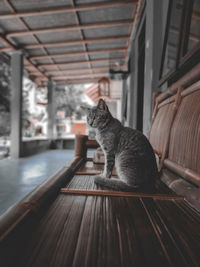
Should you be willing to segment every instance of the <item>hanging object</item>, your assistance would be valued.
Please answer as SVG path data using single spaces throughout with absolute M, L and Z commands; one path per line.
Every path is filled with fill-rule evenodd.
M 99 96 L 102 97 L 109 97 L 110 95 L 110 83 L 108 78 L 102 77 L 104 78 L 101 78 L 98 82 Z

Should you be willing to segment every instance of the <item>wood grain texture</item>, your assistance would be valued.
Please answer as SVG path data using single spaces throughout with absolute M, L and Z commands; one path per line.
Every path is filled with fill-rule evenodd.
M 120 197 L 136 198 L 140 197 L 144 198 L 163 199 L 182 199 L 182 197 L 174 194 L 175 195 L 161 194 L 152 193 L 134 192 L 125 192 L 119 191 L 101 190 L 91 190 L 71 189 L 61 188 L 60 192 L 66 194 L 78 195 L 95 196 L 101 196 Z
M 31 235 L 22 259 L 18 258 L 17 264 L 28 267 L 32 266 L 36 267 L 41 266 L 103 266 L 148 266 L 149 262 L 153 266 L 198 266 L 200 244 L 199 240 L 200 236 L 199 231 L 199 217 L 193 212 L 187 213 L 184 201 L 180 200 L 158 200 L 139 198 L 125 198 L 119 197 L 115 198 L 98 196 L 82 196 L 60 195 L 49 209 L 37 228 Z
M 77 172 L 76 174 L 71 181 L 67 184 L 65 188 L 67 189 L 88 190 L 107 190 L 107 188 L 105 187 L 103 187 L 94 183 L 94 177 L 91 175 L 77 175 Z M 155 192 L 153 193 L 158 194 L 175 195 L 173 191 L 166 186 L 161 180 L 156 180 L 155 188 Z M 115 190 L 109 189 L 109 192 L 113 192 Z
M 173 116 L 173 108 L 174 102 L 170 103 L 170 104 L 162 106 L 158 111 L 153 124 L 151 128 L 150 139 L 150 141 L 154 149 L 161 155 L 162 155 L 165 149 L 167 142 L 167 136 L 170 129 L 171 123 Z
M 102 173 L 104 169 L 104 164 L 94 164 L 93 161 L 86 161 L 85 164 L 84 164 L 79 168 L 78 172 L 81 173 L 81 172 L 83 173 L 87 173 L 92 175 L 94 173 Z
M 198 173 L 200 173 L 200 163 L 199 165 L 200 159 L 200 86 L 199 90 L 194 92 L 191 94 L 184 97 L 181 104 L 174 122 L 171 133 L 169 155 L 169 159 L 175 162 L 185 168 L 189 168 Z
M 199 64 L 195 67 L 178 81 L 158 96 L 156 100 L 157 109 L 155 107 L 154 118 L 151 126 L 150 137 L 150 141 L 157 154 L 160 156 L 160 169 L 162 168 L 164 161 L 166 162 L 165 166 L 183 178 L 198 186 L 200 185 L 199 179 L 200 173 L 200 103 L 200 80 L 199 82 L 200 73 Z M 177 86 L 184 86 L 178 88 Z
M 83 164 L 82 165 L 79 169 L 77 173 L 77 175 L 94 175 L 103 173 L 104 169 L 104 164 L 95 164 L 93 161 L 89 160 L 91 161 L 87 161 Z M 113 169 L 112 176 L 117 176 L 116 172 L 116 168 L 114 167 Z
M 61 266 L 81 266 L 85 267 L 94 266 L 114 266 L 118 267 L 141 266 L 148 266 L 150 262 L 152 266 L 198 266 L 199 259 L 200 239 L 199 228 L 200 222 L 200 218 L 199 214 L 189 207 L 184 200 L 177 197 L 158 179 L 156 185 L 157 194 L 151 195 L 140 193 L 135 194 L 134 197 L 130 197 L 123 192 L 119 192 L 109 190 L 107 195 L 102 195 L 105 190 L 101 187 L 94 184 L 93 176 L 87 175 L 75 175 L 66 185 L 65 189 L 69 191 L 80 190 L 81 195 L 67 194 L 59 194 L 53 203 L 44 212 L 41 218 L 35 218 L 37 221 L 33 227 L 29 228 L 24 232 L 24 224 L 21 228 L 21 236 L 14 243 L 16 253 L 11 254 L 7 241 L 1 244 L 4 248 L 4 252 L 9 260 L 9 265 L 2 266 L 39 267 L 48 266 L 54 267 Z M 97 190 L 101 195 L 94 195 L 82 194 L 83 192 L 89 190 L 95 194 Z M 11 242 L 16 235 L 13 232 Z M 26 223 L 30 224 L 30 220 Z M 110 195 L 115 194 L 115 197 Z

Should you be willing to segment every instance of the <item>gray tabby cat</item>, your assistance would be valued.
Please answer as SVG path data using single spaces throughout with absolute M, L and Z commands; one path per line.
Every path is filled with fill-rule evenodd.
M 96 130 L 96 138 L 104 153 L 105 157 L 105 165 L 103 174 L 94 177 L 95 183 L 116 190 L 128 191 L 148 190 L 152 190 L 154 187 L 154 183 L 158 173 L 154 152 L 147 138 L 140 132 L 127 127 L 124 127 L 117 119 L 113 118 L 104 100 L 100 99 L 97 106 L 92 108 L 87 108 L 87 121 L 90 126 Z M 116 166 L 117 175 L 120 179 L 111 178 L 114 165 Z

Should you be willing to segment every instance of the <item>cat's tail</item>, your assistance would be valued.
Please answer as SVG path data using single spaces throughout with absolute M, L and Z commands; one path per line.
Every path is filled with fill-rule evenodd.
M 108 188 L 120 191 L 133 192 L 134 192 L 138 191 L 138 187 L 131 186 L 123 182 L 122 180 L 114 178 L 104 178 L 100 176 L 95 176 L 94 178 L 94 182 L 102 186 L 108 187 Z

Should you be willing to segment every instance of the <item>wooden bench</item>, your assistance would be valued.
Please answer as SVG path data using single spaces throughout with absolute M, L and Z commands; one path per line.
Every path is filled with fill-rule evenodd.
M 198 199 L 194 193 L 195 200 L 187 192 L 193 193 L 198 192 L 200 166 L 199 161 L 200 153 L 199 130 L 200 115 L 199 64 L 194 70 L 181 80 L 157 97 L 151 129 L 149 138 L 158 156 L 161 179 L 156 181 L 156 192 L 152 194 L 120 192 L 109 190 L 96 185 L 93 180 L 93 175 L 103 171 L 103 164 L 96 164 L 86 155 L 89 149 L 99 147 L 95 141 L 88 140 L 87 136 L 77 136 L 74 161 L 68 166 L 64 166 L 61 170 L 24 199 L 12 207 L 0 220 L 0 262 L 2 266 L 37 266 L 116 266 L 199 266 L 200 260 L 200 215 L 188 202 L 197 208 Z
M 159 168 L 161 171 L 161 180 L 165 182 L 169 187 L 179 194 L 183 195 L 187 201 L 200 211 L 200 140 L 200 64 L 199 64 L 193 68 L 193 69 L 156 98 L 156 102 L 154 110 L 153 119 L 149 137 L 150 141 L 154 148 L 159 159 Z

